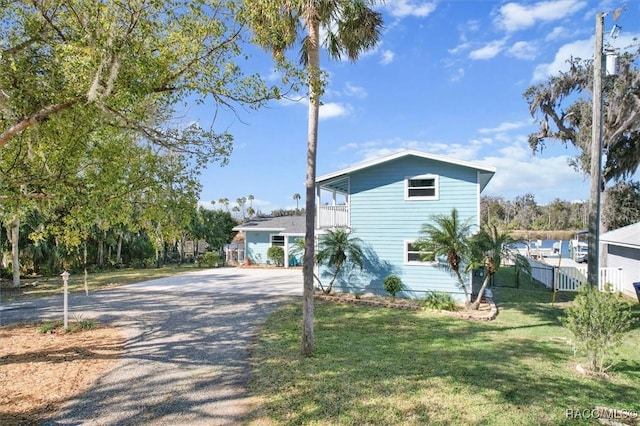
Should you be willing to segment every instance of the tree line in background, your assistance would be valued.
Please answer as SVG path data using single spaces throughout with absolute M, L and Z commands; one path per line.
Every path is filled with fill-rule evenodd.
M 491 224 L 504 229 L 541 231 L 556 230 L 583 230 L 587 228 L 589 217 L 589 201 L 568 201 L 557 199 L 546 205 L 538 205 L 533 194 L 525 194 L 509 200 L 499 196 L 481 196 L 481 225 Z M 640 183 L 631 181 L 621 181 L 606 189 L 606 195 L 602 209 L 602 220 L 608 231 L 635 223 L 640 221 Z
M 159 241 L 157 234 L 144 227 L 135 225 L 104 228 L 93 226 L 87 228 L 87 234 L 79 244 L 71 243 L 43 231 L 48 228 L 64 227 L 64 217 L 56 216 L 44 216 L 41 211 L 35 210 L 29 213 L 19 226 L 17 244 L 19 256 L 18 271 L 21 276 L 49 276 L 58 274 L 62 270 L 79 271 L 83 269 L 95 270 L 125 267 L 149 267 L 172 263 L 181 263 L 193 261 L 205 251 L 220 252 L 225 244 L 231 241 L 236 232 L 231 229 L 239 223 L 226 211 L 212 210 L 201 207 L 182 210 L 183 226 L 173 237 Z M 11 238 L 12 228 L 10 224 L 0 229 L 0 251 L 2 255 L 0 274 L 3 278 L 12 278 L 13 260 L 7 254 L 13 249 Z M 206 249 L 196 242 L 203 241 L 207 243 Z M 186 242 L 192 243 L 192 249 L 186 250 Z

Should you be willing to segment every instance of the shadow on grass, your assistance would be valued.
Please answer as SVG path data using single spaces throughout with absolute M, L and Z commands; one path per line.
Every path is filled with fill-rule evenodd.
M 252 391 L 266 401 L 253 419 L 265 417 L 278 424 L 306 424 L 330 419 L 336 424 L 402 424 L 441 423 L 473 423 L 511 416 L 504 409 L 516 409 L 534 416 L 521 424 L 553 424 L 559 421 L 565 409 L 577 406 L 588 408 L 595 404 L 638 409 L 637 387 L 624 380 L 616 381 L 589 380 L 576 374 L 570 367 L 572 352 L 567 342 L 550 340 L 548 333 L 538 334 L 530 330 L 541 327 L 557 328 L 556 322 L 536 320 L 532 323 L 513 326 L 496 323 L 476 323 L 442 316 L 318 303 L 316 311 L 318 349 L 312 358 L 298 357 L 298 336 L 291 340 L 277 339 L 298 322 L 301 313 L 297 307 L 287 307 L 267 322 L 262 340 L 255 352 Z M 541 308 L 522 314 L 545 318 L 551 315 Z M 626 365 L 627 376 L 634 372 L 635 364 Z M 496 424 L 507 424 L 519 418 L 511 417 Z

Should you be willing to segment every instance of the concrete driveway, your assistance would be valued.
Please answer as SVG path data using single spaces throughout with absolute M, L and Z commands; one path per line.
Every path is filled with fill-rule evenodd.
M 92 293 L 73 293 L 69 299 L 70 313 L 121 327 L 126 336 L 125 352 L 115 367 L 78 398 L 68 402 L 61 412 L 53 414 L 44 424 L 59 425 L 165 425 L 170 424 L 193 425 L 237 425 L 250 408 L 246 387 L 249 377 L 249 348 L 256 336 L 256 329 L 278 306 L 300 300 L 295 296 L 302 295 L 302 274 L 301 270 L 238 268 L 220 268 L 198 271 Z M 0 323 L 61 319 L 62 297 L 55 297 L 0 305 Z
M 302 296 L 303 282 L 302 269 L 266 268 L 214 268 L 187 273 L 172 277 L 153 280 L 127 286 L 130 290 L 157 291 L 223 293 L 242 294 L 289 295 Z

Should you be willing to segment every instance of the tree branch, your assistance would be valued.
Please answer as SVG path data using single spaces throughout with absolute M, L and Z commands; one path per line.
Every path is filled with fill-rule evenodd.
M 81 98 L 76 98 L 65 102 L 64 102 L 48 106 L 33 114 L 20 120 L 16 123 L 10 126 L 0 134 L 0 149 L 11 140 L 12 137 L 40 121 L 47 118 L 52 115 L 57 113 L 74 105 L 79 102 Z

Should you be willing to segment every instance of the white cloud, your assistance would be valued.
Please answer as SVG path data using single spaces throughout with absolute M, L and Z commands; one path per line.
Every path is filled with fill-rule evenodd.
M 456 82 L 461 80 L 464 76 L 465 72 L 464 68 L 460 67 L 451 72 L 449 80 L 452 82 Z
M 322 120 L 346 116 L 350 114 L 352 110 L 350 106 L 338 103 L 329 102 L 321 105 L 319 113 L 319 119 Z
M 545 38 L 545 41 L 551 41 L 559 39 L 567 36 L 567 31 L 564 27 L 558 26 L 559 27 L 555 27 Z
M 383 6 L 393 17 L 402 18 L 409 16 L 420 17 L 425 17 L 431 14 L 436 8 L 436 2 L 428 2 L 416 0 L 387 0 Z
M 544 63 L 536 66 L 532 80 L 534 82 L 546 80 L 549 76 L 557 74 L 562 71 L 568 71 L 569 67 L 568 61 L 571 57 L 585 59 L 591 59 L 594 55 L 594 37 L 590 37 L 589 39 L 579 40 L 561 46 L 556 53 L 554 59 L 551 63 Z M 629 50 L 631 46 L 637 46 L 637 40 L 638 34 L 631 33 L 619 37 L 613 41 L 607 40 L 614 47 L 623 51 Z
M 499 11 L 499 15 L 496 20 L 498 25 L 508 32 L 512 32 L 529 28 L 533 26 L 538 22 L 549 22 L 562 19 L 575 13 L 586 6 L 588 2 L 576 0 L 555 0 L 551 1 L 544 1 L 529 5 L 525 5 L 518 3 L 508 3 L 502 6 Z
M 586 40 L 580 40 L 561 46 L 557 52 L 554 59 L 551 63 L 541 64 L 536 66 L 532 80 L 534 82 L 545 80 L 549 76 L 557 74 L 561 71 L 567 71 L 569 68 L 568 60 L 572 57 L 577 58 L 588 59 L 593 57 L 594 45 L 593 38 Z
M 381 57 L 380 62 L 381 64 L 386 65 L 390 64 L 393 60 L 395 56 L 394 52 L 390 50 L 383 50 L 381 53 Z
M 474 50 L 469 53 L 469 58 L 475 60 L 483 60 L 490 59 L 498 55 L 502 50 L 505 44 L 505 40 L 496 40 L 486 44 L 482 47 L 478 49 Z
M 468 42 L 464 42 L 460 44 L 453 48 L 448 50 L 449 53 L 452 54 L 456 54 L 462 51 L 470 49 L 472 45 Z
M 496 156 L 489 156 L 482 159 L 483 163 L 494 165 L 498 171 L 485 189 L 484 194 L 500 195 L 508 199 L 527 193 L 533 193 L 538 203 L 547 203 L 556 198 L 568 200 L 585 199 L 588 193 L 588 185 L 585 181 L 583 175 L 575 171 L 568 163 L 569 157 L 561 155 L 547 158 L 537 155 L 533 155 L 524 142 L 501 149 Z
M 362 87 L 353 85 L 351 83 L 347 82 L 345 85 L 344 93 L 348 96 L 360 98 L 366 98 L 367 94 L 366 90 Z
M 507 54 L 514 57 L 518 59 L 527 60 L 531 60 L 535 59 L 538 53 L 538 48 L 536 44 L 532 42 L 520 41 L 515 43 L 507 50 Z
M 510 122 L 505 122 L 501 123 L 497 126 L 492 128 L 482 128 L 478 130 L 479 133 L 484 134 L 501 133 L 522 128 L 531 125 L 531 121 L 527 120 L 526 121 Z

